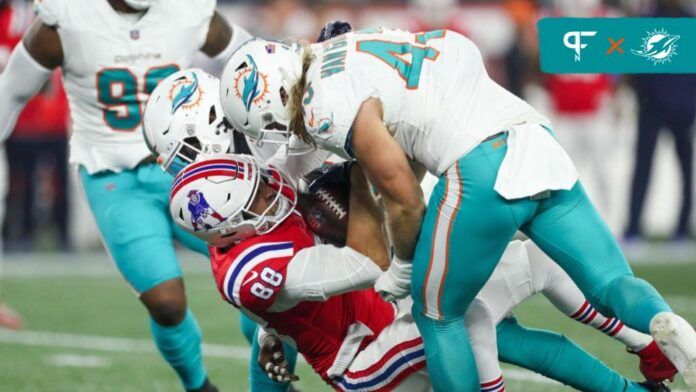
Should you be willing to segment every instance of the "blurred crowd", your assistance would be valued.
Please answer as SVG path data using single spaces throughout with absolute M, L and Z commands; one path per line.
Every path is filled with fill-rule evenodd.
M 551 118 L 557 135 L 576 163 L 591 196 L 615 232 L 629 243 L 648 237 L 659 237 L 684 243 L 694 237 L 692 216 L 694 120 L 696 108 L 696 75 L 549 75 L 539 70 L 536 21 L 547 16 L 602 17 L 638 16 L 693 17 L 696 13 L 696 0 L 508 0 L 502 1 L 406 0 L 379 1 L 357 0 L 282 0 L 248 1 L 219 1 L 219 9 L 232 21 L 245 27 L 253 34 L 269 38 L 313 40 L 323 24 L 334 19 L 348 20 L 357 28 L 381 26 L 417 31 L 445 28 L 465 34 L 480 47 L 491 75 L 497 82 L 524 98 Z M 41 93 L 27 106 L 12 136 L 5 145 L 9 173 L 5 198 L 0 167 L 0 194 L 7 206 L 2 233 L 6 250 L 11 251 L 62 249 L 96 245 L 88 210 L 78 193 L 66 158 L 69 129 L 68 106 L 57 72 Z M 0 1 L 0 69 L 32 20 L 31 1 Z M 209 66 L 202 57 L 199 65 Z

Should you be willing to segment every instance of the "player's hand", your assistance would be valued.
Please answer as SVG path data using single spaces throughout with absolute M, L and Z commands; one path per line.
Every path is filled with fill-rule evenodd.
M 393 255 L 390 266 L 387 271 L 378 278 L 375 284 L 374 288 L 383 299 L 387 301 L 393 301 L 407 297 L 410 293 L 411 287 L 411 282 L 412 262 L 409 260 L 402 260 Z
M 259 366 L 267 373 L 268 377 L 277 382 L 287 382 L 298 381 L 299 377 L 290 373 L 287 361 L 285 360 L 282 342 L 278 337 L 269 334 L 269 335 L 264 336 L 260 343 L 258 362 Z

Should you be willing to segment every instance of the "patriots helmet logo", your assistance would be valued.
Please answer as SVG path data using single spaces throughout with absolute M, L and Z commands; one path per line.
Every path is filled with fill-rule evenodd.
M 183 108 L 185 109 L 198 106 L 205 92 L 199 87 L 199 83 L 197 75 L 191 72 L 192 78 L 183 77 L 173 83 L 173 85 L 169 93 L 169 96 L 172 102 L 171 114 L 174 114 L 178 109 Z
M 191 214 L 191 222 L 195 231 L 212 229 L 216 225 L 225 219 L 211 207 L 207 201 L 203 193 L 197 190 L 190 190 L 187 196 L 189 200 L 188 205 L 188 209 Z M 211 218 L 217 221 L 218 222 L 211 222 Z
M 677 47 L 676 42 L 680 39 L 680 35 L 670 35 L 665 29 L 648 32 L 646 37 L 643 40 L 642 47 L 638 50 L 632 50 L 633 54 L 644 57 L 651 61 L 655 65 L 671 61 L 671 57 L 675 56 Z
M 257 104 L 261 102 L 268 92 L 268 88 L 267 75 L 260 72 L 252 56 L 247 55 L 246 67 L 242 67 L 235 79 L 234 86 L 237 97 L 241 98 L 247 113 L 251 110 L 252 104 Z

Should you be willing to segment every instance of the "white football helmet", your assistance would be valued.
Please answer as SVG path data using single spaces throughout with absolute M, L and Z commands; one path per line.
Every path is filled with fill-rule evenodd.
M 198 161 L 186 167 L 179 173 L 174 181 L 170 195 L 170 212 L 177 225 L 213 246 L 224 247 L 256 235 L 262 235 L 270 232 L 280 225 L 294 210 L 297 200 L 296 192 L 281 172 L 271 166 L 261 167 L 253 157 L 247 155 L 231 154 L 206 155 Z M 255 213 L 250 209 L 257 196 L 260 186 L 268 186 L 274 197 L 265 210 L 260 213 Z
M 160 0 L 124 0 L 125 3 L 130 7 L 136 10 L 142 11 L 146 10 L 154 4 L 158 2 Z
M 224 116 L 218 97 L 219 80 L 211 75 L 199 69 L 190 69 L 176 72 L 159 83 L 148 99 L 144 113 L 143 130 L 146 143 L 152 152 L 158 156 L 158 161 L 167 173 L 175 175 L 186 165 L 196 160 L 199 154 L 229 153 L 233 140 L 233 129 Z
M 244 133 L 261 147 L 266 143 L 287 146 L 287 153 L 305 153 L 314 149 L 293 136 L 289 128 L 290 118 L 288 107 L 291 89 L 298 81 L 302 73 L 302 48 L 299 44 L 288 45 L 283 43 L 258 39 L 254 39 L 245 43 L 231 56 L 222 73 L 221 80 L 220 99 L 225 115 L 236 129 Z

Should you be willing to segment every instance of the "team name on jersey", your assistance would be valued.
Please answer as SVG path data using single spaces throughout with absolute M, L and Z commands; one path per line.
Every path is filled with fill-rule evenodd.
M 321 62 L 321 78 L 323 79 L 345 70 L 345 62 L 347 51 L 347 41 L 345 35 L 344 35 L 334 39 L 330 40 L 325 44 Z

